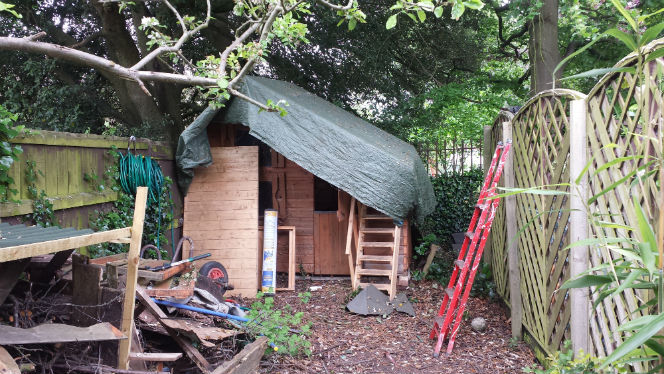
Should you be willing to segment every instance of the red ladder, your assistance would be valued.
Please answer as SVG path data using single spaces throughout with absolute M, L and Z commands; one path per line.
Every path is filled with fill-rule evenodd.
M 467 232 L 457 260 L 454 263 L 454 269 L 448 285 L 445 291 L 445 295 L 430 335 L 430 340 L 438 336 L 434 351 L 434 357 L 438 357 L 445 337 L 449 339 L 447 350 L 447 354 L 451 354 L 454 344 L 456 335 L 458 331 L 468 297 L 482 256 L 486 241 L 491 229 L 500 198 L 491 198 L 496 195 L 495 190 L 502 173 L 504 164 L 511 147 L 509 140 L 506 145 L 499 141 L 495 151 L 482 188 Z M 459 304 L 459 297 L 463 289 L 463 294 Z M 451 324 L 454 317 L 454 325 Z

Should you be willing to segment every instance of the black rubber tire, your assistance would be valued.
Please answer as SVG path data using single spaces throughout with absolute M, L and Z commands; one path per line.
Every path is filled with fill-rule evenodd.
M 204 264 L 199 270 L 199 274 L 219 281 L 226 285 L 229 283 L 228 273 L 224 266 L 220 263 L 216 261 L 209 261 Z M 220 271 L 223 277 L 215 277 L 217 278 L 210 277 L 211 273 L 215 273 L 219 274 Z

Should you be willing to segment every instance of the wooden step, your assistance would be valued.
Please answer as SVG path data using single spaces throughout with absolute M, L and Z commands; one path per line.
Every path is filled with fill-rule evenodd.
M 366 242 L 360 241 L 359 246 L 362 247 L 377 247 L 392 248 L 394 244 L 393 241 L 385 242 Z
M 475 207 L 481 210 L 482 210 L 486 209 L 489 205 L 489 203 L 486 203 L 482 204 L 476 204 Z
M 360 233 L 367 233 L 386 234 L 393 234 L 394 232 L 394 228 L 362 228 L 364 229 L 360 229 Z
M 389 256 L 369 255 L 360 255 L 359 258 L 360 261 L 377 262 L 382 262 L 391 263 L 392 261 L 393 256 Z
M 464 267 L 465 263 L 463 260 L 457 260 L 453 263 L 458 267 L 456 268 L 462 269 Z
M 130 353 L 129 358 L 143 361 L 158 362 L 170 362 L 175 361 L 182 357 L 183 353 L 169 353 L 158 353 Z
M 378 289 L 380 290 L 384 290 L 389 291 L 390 289 L 390 284 L 378 283 L 359 283 L 359 287 L 364 289 L 370 285 L 372 285 Z
M 390 220 L 391 222 L 392 218 L 391 217 L 384 215 L 367 215 L 362 218 L 369 220 Z
M 451 298 L 453 297 L 454 292 L 454 288 L 449 287 L 445 289 L 446 294 Z
M 391 276 L 393 270 L 389 269 L 356 269 L 356 274 L 358 275 L 375 276 Z
M 465 236 L 472 240 L 474 236 L 474 232 L 467 232 L 466 231 Z

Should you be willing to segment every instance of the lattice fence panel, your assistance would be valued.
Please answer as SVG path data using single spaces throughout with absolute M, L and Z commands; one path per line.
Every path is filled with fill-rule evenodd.
M 587 126 L 589 155 L 594 158 L 589 170 L 591 177 L 589 181 L 590 195 L 597 195 L 644 164 L 644 158 L 638 161 L 628 160 L 617 163 L 604 170 L 597 171 L 599 167 L 619 158 L 646 154 L 661 160 L 663 115 L 661 111 L 664 107 L 661 75 L 664 71 L 664 60 L 660 58 L 646 65 L 641 81 L 636 75 L 629 72 L 620 72 L 605 76 L 588 95 L 588 115 Z M 620 325 L 647 312 L 638 309 L 649 296 L 642 290 L 626 289 L 623 293 L 604 300 L 595 310 L 590 321 L 591 338 L 596 356 L 609 355 L 622 341 L 617 330 Z M 655 217 L 657 192 L 655 182 L 657 174 L 642 183 L 630 187 L 631 177 L 611 191 L 600 196 L 589 208 L 597 219 L 638 228 L 632 196 L 639 196 L 641 205 L 651 220 Z M 632 237 L 639 240 L 637 232 L 613 228 L 598 228 L 593 225 L 591 229 L 593 237 Z M 613 259 L 617 259 L 620 255 L 605 249 L 591 248 L 590 267 Z M 635 57 L 623 59 L 617 66 L 634 66 Z M 646 103 L 644 112 L 638 109 L 637 101 Z M 651 45 L 652 50 L 663 47 L 664 43 Z M 636 371 L 644 370 L 638 365 L 633 365 Z
M 569 278 L 568 250 L 563 250 L 568 244 L 569 199 L 567 195 L 548 196 L 524 193 L 516 195 L 517 225 L 520 231 L 517 241 L 520 256 L 521 288 L 523 303 L 523 324 L 542 347 L 549 352 L 557 350 L 569 335 L 570 309 L 568 305 L 569 299 L 566 292 L 556 292 L 560 285 Z M 568 90 L 557 90 L 542 93 L 530 100 L 513 119 L 515 187 L 524 188 L 543 186 L 548 189 L 569 192 L 569 188 L 558 184 L 569 183 L 568 159 L 569 153 L 569 102 L 584 95 Z

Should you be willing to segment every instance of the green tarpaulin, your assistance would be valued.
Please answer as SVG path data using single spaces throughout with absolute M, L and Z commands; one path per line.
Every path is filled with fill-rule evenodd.
M 240 89 L 242 93 L 260 102 L 285 100 L 288 104 L 285 108 L 289 114 L 282 117 L 277 113 L 262 111 L 247 101 L 235 98 L 224 112 L 224 122 L 229 123 L 240 123 L 250 127 L 250 134 L 313 174 L 348 193 L 364 204 L 374 208 L 398 220 L 414 217 L 419 221 L 434 210 L 435 198 L 429 177 L 421 160 L 413 147 L 352 114 L 290 83 L 258 77 L 247 77 Z M 179 157 L 188 153 L 180 150 L 180 145 L 189 143 L 193 146 L 203 142 L 190 140 L 196 135 L 206 133 L 191 127 L 200 127 L 199 118 L 183 134 L 185 141 L 181 137 L 177 155 L 178 166 L 191 161 Z M 209 144 L 206 137 L 203 146 Z

